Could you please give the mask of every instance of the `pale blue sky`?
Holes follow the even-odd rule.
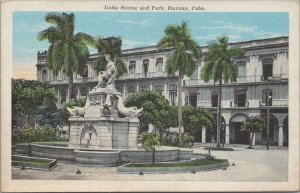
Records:
[[[288,35],[288,13],[247,13],[231,12],[223,13],[193,12],[180,13],[166,12],[162,13],[138,12],[73,12],[75,15],[75,32],[84,32],[94,36],[99,35],[104,37],[113,36],[120,36],[123,40],[123,49],[155,45],[164,34],[165,27],[170,24],[179,24],[183,21],[187,21],[189,25],[190,31],[195,40],[202,46],[213,40],[220,35],[228,35],[231,42],[236,42],[257,39],[268,38]],[[36,57],[37,51],[42,51],[47,49],[49,45],[47,41],[39,41],[35,38],[39,31],[46,29],[49,25],[44,20],[44,16],[49,12],[13,12],[13,63],[14,71],[27,70],[35,71]],[[95,50],[91,49],[89,53],[95,53]]]

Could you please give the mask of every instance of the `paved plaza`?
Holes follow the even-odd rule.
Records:
[[[234,148],[234,151],[211,151],[211,154],[217,158],[225,158],[229,160],[230,166],[225,170],[202,171],[195,174],[189,173],[154,174],[146,174],[142,175],[134,174],[119,174],[116,167],[104,167],[96,166],[90,167],[70,162],[58,161],[58,166],[51,171],[25,170],[20,170],[20,168],[12,168],[12,175],[13,179],[21,179],[58,180],[119,180],[124,181],[128,180],[141,181],[145,180],[162,181],[166,180],[197,181],[260,181],[283,182],[288,180],[288,148],[283,148],[271,147],[269,151],[263,146],[255,146],[255,149],[247,149],[246,146],[230,146]],[[198,145],[193,147],[195,153],[208,153],[208,150],[204,149],[203,146]],[[83,173],[80,174],[75,174],[78,169]],[[234,161],[235,166],[231,166]]]

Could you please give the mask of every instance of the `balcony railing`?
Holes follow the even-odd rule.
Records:
[[[249,101],[231,101],[230,103],[230,107],[249,107]]]
[[[222,101],[222,108],[234,108],[251,107],[253,108],[264,107],[267,105],[261,101],[263,100],[258,100],[260,101],[253,101],[250,106],[250,101],[238,101],[240,102],[234,101],[230,101],[230,103],[228,103],[224,101]],[[287,107],[288,105],[288,99],[272,99],[272,103],[271,103],[270,107]],[[217,108],[217,106],[214,106],[212,101],[197,101],[197,105],[198,107],[209,108]]]
[[[266,81],[264,76],[256,75],[252,76],[241,76],[237,77],[237,78],[236,82],[230,82],[226,84],[244,83],[249,83],[262,82]],[[190,79],[188,80],[184,80],[184,85],[187,86],[205,85],[218,84],[218,80],[215,84],[213,80],[209,80],[208,82],[205,82],[201,79]],[[288,78],[288,74],[277,74],[279,75],[272,75],[273,81],[278,81],[287,80]]]
[[[84,78],[75,78],[73,79],[73,83],[81,83],[96,82],[98,81],[98,78],[96,77],[86,77]],[[69,78],[65,78],[67,79],[59,80],[54,80],[46,81],[50,84],[55,85],[64,84],[68,84],[69,82]]]
[[[120,77],[119,76],[119,80],[133,79],[148,78],[166,77],[170,77],[173,75],[169,75],[165,72],[149,72],[145,73],[141,73],[129,74],[125,74]],[[175,73],[175,76],[179,74]]]
[[[275,106],[288,106],[288,99],[272,99],[270,106],[270,107]],[[265,101],[264,103],[262,100],[259,100],[259,106],[264,107],[262,106],[267,106]]]

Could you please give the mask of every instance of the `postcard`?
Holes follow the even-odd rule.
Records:
[[[82,191],[120,192],[145,191],[153,192],[280,191],[299,191],[299,21],[299,0],[259,1],[252,0],[240,1],[191,0],[181,1],[131,0],[108,1],[59,1],[15,0],[17,1],[1,1],[1,192],[67,192]]]

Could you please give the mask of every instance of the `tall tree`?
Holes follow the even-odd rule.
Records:
[[[159,49],[171,47],[174,49],[171,54],[167,61],[166,70],[169,75],[174,75],[178,70],[178,117],[179,139],[181,144],[182,122],[182,80],[185,75],[190,76],[193,72],[195,68],[196,60],[201,57],[201,52],[197,43],[193,39],[190,34],[187,22],[182,22],[182,24],[178,26],[174,25],[170,25],[166,27],[164,37],[160,39],[159,43],[157,45]]]
[[[36,114],[37,108],[39,106],[43,104],[43,99],[47,98],[52,101],[56,101],[57,99],[57,95],[54,89],[49,84],[36,81],[32,80],[16,79],[12,79],[12,113],[15,114],[22,114],[26,116],[27,116],[28,121],[28,125],[31,117]]]
[[[92,41],[93,37],[87,34],[81,32],[74,34],[75,24],[75,16],[73,13],[69,14],[65,13],[59,14],[61,13],[50,12],[45,17],[45,21],[53,25],[44,30],[38,33],[37,38],[39,41],[48,40],[50,44],[47,54],[47,63],[49,68],[53,70],[57,74],[62,69],[67,75],[69,79],[69,87],[68,89],[69,93],[68,98],[69,100],[74,97],[73,90],[73,73],[75,72],[81,75],[83,74],[85,64],[89,56],[89,51],[87,45],[88,42]]]
[[[125,64],[122,60],[121,57],[121,52],[122,40],[120,37],[114,38],[116,37],[105,38],[104,40],[101,36],[96,36],[91,43],[90,41],[89,44],[90,45],[98,50],[98,53],[107,54],[109,54],[115,64],[117,71],[116,77],[120,77],[121,76],[125,73],[127,73],[127,68]],[[99,71],[103,71],[105,68],[106,62],[104,59],[100,59],[95,63],[93,65],[94,70],[98,73]]]
[[[218,101],[217,124],[217,147],[220,147],[220,140],[221,116],[222,84],[223,80],[226,84],[228,81],[235,82],[238,75],[238,70],[236,65],[233,61],[234,58],[243,57],[245,53],[241,48],[235,47],[228,47],[228,43],[229,39],[227,36],[221,36],[217,37],[217,41],[210,42],[209,45],[207,54],[204,58],[204,64],[201,70],[201,78],[206,82],[212,79],[214,80],[214,83],[218,82]]]

